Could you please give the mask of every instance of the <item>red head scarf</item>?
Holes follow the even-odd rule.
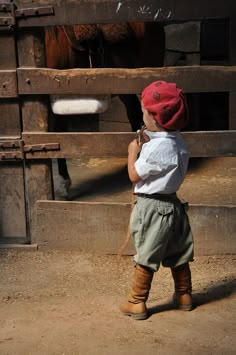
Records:
[[[158,124],[162,127],[167,130],[179,130],[185,127],[189,119],[188,108],[187,104],[186,99],[182,90],[177,87],[175,83],[168,83],[164,81],[156,81],[151,84],[144,89],[142,93],[142,101],[144,108],[151,112]]]

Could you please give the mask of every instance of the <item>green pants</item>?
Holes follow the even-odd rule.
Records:
[[[134,257],[134,261],[138,264],[148,267],[154,271],[158,270],[161,263],[165,267],[170,267],[172,268],[193,260],[193,239],[188,217],[186,211],[186,205],[181,203],[177,197],[171,198],[156,199],[143,197],[138,197],[132,212],[130,222],[130,227],[131,237],[137,253]]]

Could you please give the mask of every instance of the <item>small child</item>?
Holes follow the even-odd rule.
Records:
[[[179,309],[192,310],[192,296],[191,273],[188,262],[193,261],[193,240],[186,209],[186,204],[182,204],[176,194],[184,179],[187,171],[189,154],[186,144],[179,130],[185,127],[188,121],[188,108],[183,91],[174,84],[163,81],[158,81],[151,84],[143,90],[141,101],[145,127],[142,131],[144,143],[140,143],[135,139],[129,144],[128,153],[128,170],[129,178],[134,185],[134,192],[137,196],[130,220],[130,234],[136,250],[135,261],[135,271],[133,283],[127,302],[120,305],[121,312],[138,320],[142,320],[148,317],[146,305],[150,290],[154,272],[158,271],[160,264],[171,269],[175,287],[174,302]]]

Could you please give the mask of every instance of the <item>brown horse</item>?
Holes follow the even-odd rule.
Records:
[[[159,67],[164,65],[165,40],[165,34],[163,26],[156,22],[144,23],[125,23],[115,24],[62,26],[50,27],[45,29],[45,42],[47,66],[50,68],[61,69],[98,67],[117,68]],[[137,96],[132,94],[128,95],[118,95],[125,106],[128,118],[133,132],[141,127],[142,123],[142,114],[140,102]],[[58,163],[59,173],[68,183],[70,181],[65,159],[59,159]],[[61,120],[57,120],[55,130],[58,131],[67,131],[66,121]],[[63,126],[58,126],[63,122]]]

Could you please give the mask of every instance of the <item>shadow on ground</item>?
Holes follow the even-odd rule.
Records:
[[[194,309],[209,303],[224,299],[233,295],[236,293],[236,279],[232,277],[232,278],[228,280],[225,282],[220,282],[214,285],[209,285],[204,288],[203,292],[201,292],[193,293],[193,309]],[[176,308],[175,307],[171,299],[166,303],[160,304],[156,306],[150,307],[148,308],[149,316],[153,315],[154,314],[172,310]]]
[[[109,173],[107,172],[94,177],[95,178],[88,178],[87,180],[73,186],[71,189],[68,199],[71,201],[76,200],[81,197],[87,196],[89,197],[101,195],[109,195],[128,190],[126,189],[131,189],[131,183],[129,179],[127,169],[127,165],[117,169]],[[205,160],[197,158],[191,158],[189,165],[189,171],[191,172],[195,171],[208,164]]]
[[[128,190],[126,189],[131,189],[131,184],[129,180],[126,165],[110,173],[105,173],[100,175],[93,178],[89,178],[85,181],[81,182],[81,183],[74,186],[71,190],[68,199],[72,201],[84,196],[90,196],[107,195],[111,195],[120,192]]]

